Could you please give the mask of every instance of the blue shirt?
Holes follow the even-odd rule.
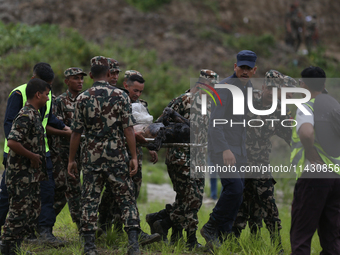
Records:
[[[211,113],[208,130],[208,153],[213,157],[228,149],[238,156],[246,158],[246,149],[245,145],[246,135],[246,124],[247,126],[246,116],[248,111],[247,100],[247,88],[253,86],[249,80],[245,86],[237,77],[235,73],[233,75],[221,81],[220,84],[231,84],[236,86],[242,90],[244,97],[244,115],[233,115],[233,97],[231,91],[228,89],[216,89],[216,90],[220,97],[222,102],[222,106],[218,103],[216,106],[212,103]],[[218,124],[213,127],[213,119],[220,119],[227,120],[228,124]],[[236,123],[246,123],[244,124],[236,124],[230,125],[231,122]]]

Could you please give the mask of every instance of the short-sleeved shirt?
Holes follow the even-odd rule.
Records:
[[[296,130],[298,134],[300,128],[302,124],[307,123],[309,123],[314,126],[314,114],[312,110],[308,107],[305,107],[306,109],[311,115],[306,115],[298,108],[296,112],[296,121],[297,123]]]
[[[31,167],[30,159],[16,153],[10,149],[7,161],[6,184],[11,185],[21,183],[27,183],[38,182],[47,179],[46,168],[46,163],[45,156],[46,158],[44,135],[44,129],[42,125],[41,116],[39,112],[30,104],[26,102],[25,106],[21,109],[12,124],[11,130],[8,136],[8,140],[13,140],[22,144],[24,148],[36,154],[41,155],[42,164],[37,168]]]
[[[80,94],[77,98],[74,115],[74,121],[71,127],[72,131],[82,134],[85,133],[86,140],[84,165],[88,168],[93,167],[92,171],[103,170],[101,167],[112,167],[113,162],[117,166],[121,166],[125,168],[128,161],[128,156],[125,145],[124,129],[133,125],[131,114],[131,106],[129,97],[125,92],[112,86],[108,83],[104,81],[96,81],[92,87]]]
[[[255,127],[248,126],[247,129],[246,147],[248,160],[249,163],[254,165],[261,164],[270,164],[269,157],[272,146],[270,139],[272,136],[276,135],[285,140],[288,145],[290,144],[292,131],[292,127],[284,127],[291,125],[291,121],[285,121],[283,126],[281,122],[284,120],[288,119],[292,120],[291,116],[289,111],[286,115],[281,115],[280,103],[278,103],[277,108],[272,114],[260,116],[253,113],[249,111],[247,115],[247,123]],[[268,110],[271,106],[262,107],[262,98],[253,97],[253,105],[255,109],[260,110]]]

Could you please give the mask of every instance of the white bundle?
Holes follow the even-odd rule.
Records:
[[[134,117],[137,123],[138,124],[153,123],[153,116],[149,114],[146,108],[139,102],[135,103],[132,103],[132,114]]]

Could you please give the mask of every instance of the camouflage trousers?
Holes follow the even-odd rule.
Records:
[[[53,174],[55,182],[55,188],[54,205],[53,205],[56,215],[58,215],[64,207],[67,201],[72,221],[77,224],[81,223],[80,222],[81,209],[80,208],[81,186],[80,180],[81,162],[79,155],[78,154],[76,160],[78,168],[78,172],[76,175],[77,179],[74,179],[68,175],[67,171],[69,152],[67,148],[62,148],[58,156],[52,158],[57,162],[53,162]]]
[[[204,189],[204,178],[201,179],[197,178],[190,178],[190,167],[171,164],[168,164],[167,167],[168,173],[173,184],[173,188],[176,193],[175,201],[172,206],[172,210],[170,212],[170,218],[172,222],[175,226],[180,226],[184,229],[188,231],[196,231],[198,223],[198,218],[197,214],[202,204]]]
[[[118,167],[109,167],[105,170],[93,171],[93,167],[85,166],[83,169],[83,183],[81,203],[82,212],[81,221],[81,231],[84,232],[97,230],[97,222],[98,218],[97,213],[100,199],[100,195],[106,183],[107,190],[109,188],[115,196],[113,197],[114,201],[118,206],[122,212],[121,216],[126,229],[133,228],[139,228],[139,214],[133,189],[133,184],[126,165],[122,165]]]
[[[98,211],[100,216],[100,224],[106,224],[110,226],[113,219],[120,221],[119,220],[121,213],[118,205],[115,203],[113,198],[115,194],[113,194],[111,189],[110,188],[106,188],[102,196]],[[142,165],[143,153],[142,148],[143,147],[139,146],[136,149],[137,154],[138,166],[137,173],[132,177],[134,193],[136,202],[139,195],[142,183]],[[131,155],[129,151],[128,149],[129,159],[131,159]]]
[[[101,225],[106,223],[110,225],[113,219],[114,219],[118,220],[121,214],[120,208],[113,198],[115,195],[112,191],[108,185],[107,184],[105,190],[103,193],[100,203],[98,211],[100,215],[100,221]],[[142,183],[142,164],[139,164],[137,174],[132,177],[133,187],[136,202],[139,195]]]
[[[21,240],[29,233],[30,229],[34,229],[37,223],[37,220],[41,210],[40,189],[40,182],[34,182],[32,183],[22,183],[15,185],[9,185],[7,186],[9,197],[9,209],[3,230],[2,240],[8,241],[11,240]]]
[[[275,180],[271,177],[267,178],[245,179],[245,187],[243,193],[243,201],[241,205],[236,218],[234,222],[234,227],[243,229],[247,226],[247,221],[249,222],[249,226],[252,232],[256,232],[257,228],[261,228],[263,219],[270,233],[273,234],[278,230],[282,229],[281,222],[279,218],[279,214],[278,209],[275,202],[274,195],[274,188]]]

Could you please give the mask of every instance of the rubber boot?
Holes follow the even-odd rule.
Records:
[[[173,225],[172,228],[172,232],[170,242],[171,246],[172,245],[176,244],[182,237],[183,239],[183,228],[181,226],[177,226]]]
[[[139,245],[143,246],[149,244],[156,242],[162,241],[160,240],[162,239],[160,235],[160,234],[157,233],[149,235],[141,230],[139,230],[139,235],[138,237]]]
[[[128,246],[129,244],[128,251],[128,255],[140,255],[141,253],[139,249],[138,238],[138,234],[139,230],[135,228],[131,229],[129,229],[127,233],[128,235]]]
[[[41,242],[44,244],[46,244],[56,248],[65,246],[65,242],[58,239],[53,235],[51,226],[39,226],[38,228],[38,232],[40,235],[39,242]]]
[[[196,248],[202,248],[203,246],[199,243],[198,243],[196,235],[196,231],[192,231],[186,230],[187,234],[187,240],[186,245],[187,247],[190,251]]]
[[[21,245],[22,241],[20,238],[19,240],[9,241],[2,241],[0,248],[1,252],[2,255],[10,255],[23,254],[21,249]],[[26,252],[25,254],[27,255],[32,254],[31,252]]]
[[[151,233],[152,234],[156,233],[154,228],[153,225],[155,221],[161,220],[169,215],[170,210],[172,209],[172,205],[170,204],[166,204],[166,208],[158,212],[149,214],[146,215],[146,222],[149,224]]]
[[[96,255],[98,254],[96,249],[95,242],[95,232],[93,231],[88,231],[90,232],[86,232],[82,235],[84,242],[84,254],[87,255]]]
[[[170,218],[170,216],[166,216],[168,217],[162,219],[162,220],[155,221],[153,225],[155,232],[161,235],[162,239],[164,242],[168,242],[167,238],[168,232],[168,231],[172,226],[172,222]]]
[[[239,227],[232,227],[232,232],[235,237],[236,238],[240,238],[241,233],[243,229]]]
[[[218,225],[219,225],[217,221],[213,219],[214,218],[210,215],[208,222],[204,225],[200,231],[201,235],[205,238],[206,242],[206,244],[209,248],[214,249],[214,247],[218,248],[219,246],[220,248],[221,244],[219,240],[218,229]]]

